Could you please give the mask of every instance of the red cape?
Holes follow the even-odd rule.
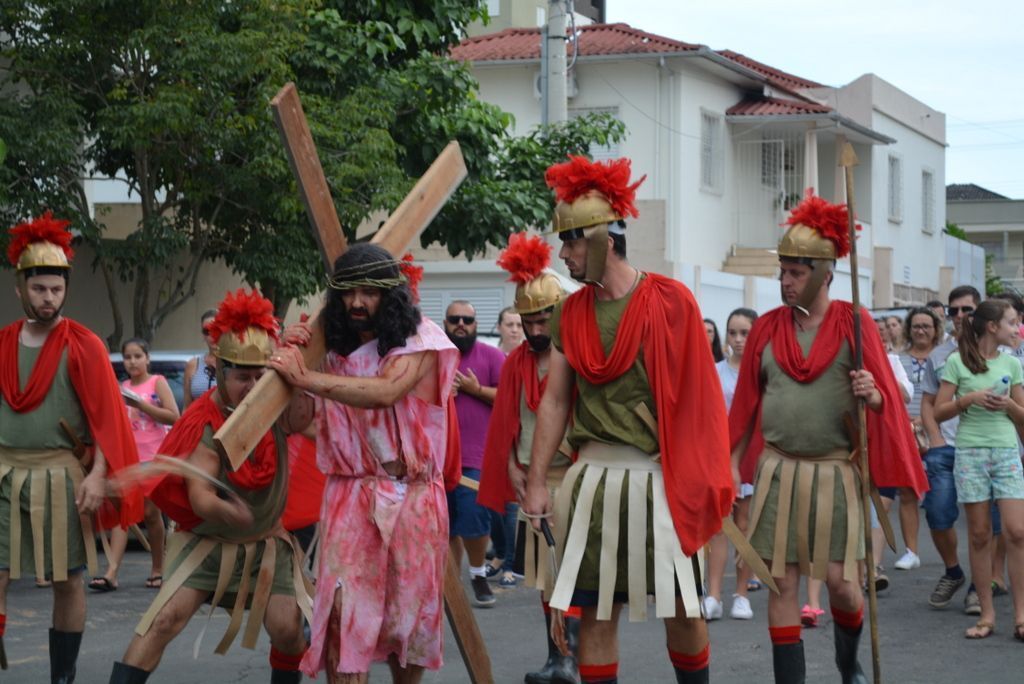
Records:
[[[167,435],[157,451],[161,455],[185,459],[194,452],[201,439],[207,424],[216,432],[226,420],[218,406],[212,401],[211,396],[217,389],[213,388],[192,402]],[[203,520],[192,509],[184,478],[175,474],[165,474],[148,484],[149,498],[184,530],[191,530]],[[261,488],[270,484],[276,475],[276,443],[273,436],[273,430],[269,430],[258,443],[253,452],[236,471],[227,471],[227,477],[235,485],[251,489]]]
[[[458,485],[462,474],[461,467],[461,441],[456,411],[454,395],[450,395],[447,404],[447,430],[446,455],[442,475],[446,492],[452,492]]]
[[[485,443],[480,485],[476,502],[500,513],[504,513],[505,502],[517,500],[508,475],[508,458],[519,437],[520,423],[521,392],[525,391],[525,398],[528,409],[535,413],[546,388],[547,376],[541,381],[538,377],[537,354],[530,350],[528,343],[524,342],[509,354],[502,367]]]
[[[792,378],[803,383],[811,382],[832,364],[844,340],[854,349],[854,333],[852,306],[849,302],[833,301],[822,322],[806,360],[797,341],[790,307],[780,306],[757,319],[747,341],[729,419],[732,446],[736,447],[753,423],[750,442],[741,461],[741,480],[752,483],[757,460],[765,448],[761,429],[761,400],[764,388],[761,373],[761,360],[765,346],[771,341],[776,362]],[[910,420],[875,325],[866,310],[861,308],[864,369],[872,373],[883,400],[882,412],[867,410],[869,464],[873,484],[883,487],[911,487],[919,496],[928,489],[927,479],[910,425]]]
[[[17,360],[19,336],[25,321],[20,320],[0,330],[0,358],[8,361],[0,365],[0,387],[4,399],[16,412],[24,413],[36,410],[50,390],[63,350],[67,349],[67,370],[96,446],[100,449],[106,461],[108,478],[124,468],[138,463],[137,449],[118,382],[108,361],[107,349],[96,335],[77,322],[64,318],[48,335],[24,390],[20,389]],[[143,499],[140,492],[124,493],[117,502],[106,500],[97,514],[100,529],[108,529],[118,525],[124,528],[141,520],[143,515]]]
[[[625,373],[642,351],[658,417],[658,434],[666,497],[683,553],[693,556],[721,527],[723,518],[730,513],[734,498],[729,456],[727,417],[720,384],[698,306],[689,290],[682,283],[650,272],[637,287],[620,321],[611,355],[606,358],[597,325],[594,309],[595,287],[590,285],[568,297],[563,307],[560,327],[565,356],[575,371],[592,384],[603,384]]]
[[[294,531],[312,525],[319,521],[326,476],[318,468],[316,462],[316,441],[301,434],[288,435],[289,468],[288,492],[286,506],[282,516],[282,524],[287,531]]]

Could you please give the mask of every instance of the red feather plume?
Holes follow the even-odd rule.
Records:
[[[519,284],[526,284],[538,276],[550,264],[552,248],[540,235],[531,235],[524,232],[512,234],[509,239],[508,247],[499,254],[496,264],[510,273],[510,281]]]
[[[256,290],[247,293],[240,287],[234,294],[228,292],[218,307],[216,317],[210,325],[211,338],[216,343],[224,333],[231,332],[235,334],[244,342],[245,331],[250,327],[263,329],[275,343],[278,339],[279,321],[273,314],[273,304]]]
[[[568,162],[553,165],[546,171],[545,180],[549,187],[555,189],[556,199],[570,204],[593,189],[603,195],[610,203],[614,212],[622,217],[635,217],[639,215],[634,203],[636,190],[646,178],[646,175],[634,183],[630,185],[631,163],[627,157],[609,161],[593,162],[582,156],[570,156]]]
[[[399,264],[400,271],[406,278],[414,303],[418,304],[420,300],[418,288],[424,273],[424,268],[415,264],[413,255],[410,253],[406,253],[401,260]]]
[[[24,249],[31,243],[43,241],[51,242],[62,248],[69,262],[73,259],[74,252],[70,246],[73,236],[66,229],[70,221],[59,219],[54,219],[51,211],[46,211],[43,215],[30,222],[22,223],[9,230],[12,238],[8,248],[8,259],[12,265],[16,265]]]
[[[848,210],[846,204],[833,204],[815,195],[813,189],[809,188],[806,193],[804,200],[793,209],[785,224],[791,226],[801,224],[814,229],[835,245],[837,258],[842,258],[848,255],[851,248],[848,221]],[[856,224],[856,230],[861,230],[863,226]]]

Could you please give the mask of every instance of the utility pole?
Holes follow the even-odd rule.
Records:
[[[542,30],[542,89],[543,101],[542,122],[548,124],[555,123],[567,120],[567,69],[566,46],[567,0],[549,0],[546,30]]]

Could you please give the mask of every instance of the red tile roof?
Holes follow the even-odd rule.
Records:
[[[719,50],[718,53],[737,63],[761,74],[767,77],[769,82],[787,89],[796,89],[824,87],[822,84],[787,73],[731,50]]]
[[[726,115],[782,115],[827,113],[833,111],[829,106],[806,102],[764,97],[765,98],[746,99],[728,109]]]
[[[579,27],[580,35],[578,41],[580,57],[604,55],[644,54],[660,54],[696,51],[701,46],[660,36],[635,29],[624,23],[610,24],[594,24]],[[462,61],[485,61],[536,60],[540,58],[540,29],[511,28],[500,32],[467,39],[451,50],[451,58]],[[573,46],[569,46],[570,55]]]

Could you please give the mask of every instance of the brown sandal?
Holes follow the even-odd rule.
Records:
[[[993,623],[982,621],[978,621],[974,626],[968,629],[965,633],[965,638],[973,640],[978,640],[987,638],[993,634],[995,625]],[[970,631],[975,630],[973,633]]]
[[[1024,642],[1024,623],[1017,623],[1014,628],[1014,639]]]

